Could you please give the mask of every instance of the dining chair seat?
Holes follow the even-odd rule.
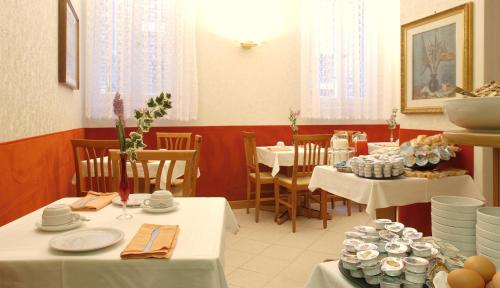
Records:
[[[298,190],[303,190],[308,189],[309,184],[310,182],[311,176],[306,176],[302,177],[297,177],[297,179],[296,186]],[[281,186],[285,186],[287,188],[291,188],[293,183],[293,178],[289,176],[285,176],[277,175],[277,180]]]
[[[259,172],[260,180],[261,183],[264,184],[270,184],[274,182],[274,178],[271,174],[271,172]],[[256,179],[257,176],[256,173],[249,173],[249,177],[253,179]]]

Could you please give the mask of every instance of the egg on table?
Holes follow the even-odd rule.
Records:
[[[465,269],[469,269],[475,271],[481,275],[485,282],[486,283],[488,283],[493,277],[496,273],[496,269],[495,264],[490,261],[489,259],[484,256],[470,256],[464,263],[464,267]]]
[[[480,274],[475,271],[468,269],[462,268],[464,269],[458,269],[453,271],[448,274],[447,280],[450,288],[485,288],[485,282],[483,278]]]

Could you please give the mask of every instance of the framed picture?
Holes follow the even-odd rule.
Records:
[[[58,74],[59,82],[73,89],[79,89],[79,19],[72,5],[70,0],[59,0],[59,33],[58,37],[59,41],[58,44],[59,52],[58,63],[59,61]]]
[[[472,2],[462,5],[401,26],[401,112],[406,114],[413,113],[442,113],[442,101],[456,97],[455,88],[457,86],[469,91],[472,87]]]

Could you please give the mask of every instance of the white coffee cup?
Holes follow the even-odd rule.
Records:
[[[71,213],[71,209],[68,205],[64,204],[54,204],[47,207],[43,210],[42,217],[42,226],[55,226],[69,224],[76,221],[80,220],[80,215],[76,213]]]
[[[284,147],[285,145],[284,141],[278,141],[276,144],[276,146],[280,147]]]
[[[152,208],[165,208],[169,207],[173,205],[173,200],[172,193],[166,190],[159,190],[152,193],[150,198],[143,201],[143,204]]]

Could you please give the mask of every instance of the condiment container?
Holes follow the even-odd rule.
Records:
[[[386,244],[385,249],[390,257],[404,257],[406,256],[406,252],[408,249],[408,247],[406,245],[399,243],[390,242]]]
[[[413,240],[413,241],[421,239],[423,237],[423,233],[416,231],[403,231],[403,238],[405,238]]]
[[[379,262],[378,261],[375,265],[369,266],[364,266],[362,265],[361,267],[365,276],[372,276],[377,275],[381,273],[381,266]]]
[[[354,229],[359,232],[364,233],[366,235],[376,235],[378,234],[375,228],[370,226],[357,225],[359,226],[355,226]]]
[[[357,270],[359,269],[358,264],[359,266],[360,262],[357,257],[358,256],[352,255],[342,255],[341,258],[342,264],[345,269],[350,270]]]
[[[375,265],[378,261],[377,256],[378,258],[379,252],[376,250],[367,250],[363,251],[360,251],[356,253],[357,257],[360,261],[361,262],[361,266],[371,266]]]
[[[360,269],[356,270],[349,270],[351,276],[355,278],[363,278],[364,276],[363,271]]]
[[[382,230],[378,232],[380,237],[381,238],[387,241],[391,241],[395,239],[399,239],[401,237],[395,233],[391,232],[387,230]]]
[[[361,243],[355,247],[358,252],[360,251],[373,250],[377,250],[378,248],[378,246],[373,243]]]
[[[363,243],[361,240],[357,239],[347,239],[343,241],[343,245],[345,249],[349,252],[357,252],[356,248],[359,244]]]
[[[420,257],[430,257],[432,253],[432,250],[433,246],[431,243],[421,242],[413,242],[410,246],[414,255]]]
[[[399,238],[401,239],[396,239],[390,242],[402,244],[407,246],[407,251],[405,252],[410,252],[411,250],[410,246],[413,242],[412,240],[405,238]]]
[[[403,284],[403,288],[422,288],[424,284],[420,284],[408,282],[407,282]]]
[[[392,222],[392,220],[388,219],[376,219],[374,220],[373,221],[374,225],[377,230],[381,230],[385,229],[385,225],[393,223]]]
[[[416,273],[408,271],[405,271],[405,280],[406,280],[413,283],[420,284],[424,284],[426,280],[426,273]]]
[[[407,257],[403,258],[403,262],[405,265],[405,271],[407,272],[418,273],[418,274],[426,272],[429,265],[429,261],[426,259],[420,257],[410,256],[412,257]],[[418,282],[410,281],[414,283],[420,283]]]
[[[377,235],[363,235],[362,237],[361,235],[361,240],[362,240],[366,243],[374,243],[376,242],[381,238]]]
[[[385,247],[386,244],[390,242],[385,240],[380,240],[380,241],[375,244],[378,246],[378,251],[382,253],[385,252],[386,252]]]
[[[391,276],[398,276],[402,274],[404,266],[403,261],[398,258],[392,257],[387,257],[381,260],[381,271],[383,271],[386,275]]]
[[[369,276],[365,276],[365,279],[368,284],[372,285],[376,285],[380,284],[380,279],[381,275],[379,274],[380,275]]]
[[[400,288],[402,283],[402,280],[398,278],[395,278],[386,276],[382,276],[380,279],[380,288]]]
[[[344,233],[347,240],[348,239],[362,239],[360,238],[366,234],[354,231],[348,231]]]
[[[402,235],[403,229],[405,228],[404,224],[398,222],[394,222],[390,224],[386,224],[384,227],[385,229],[398,235]]]

